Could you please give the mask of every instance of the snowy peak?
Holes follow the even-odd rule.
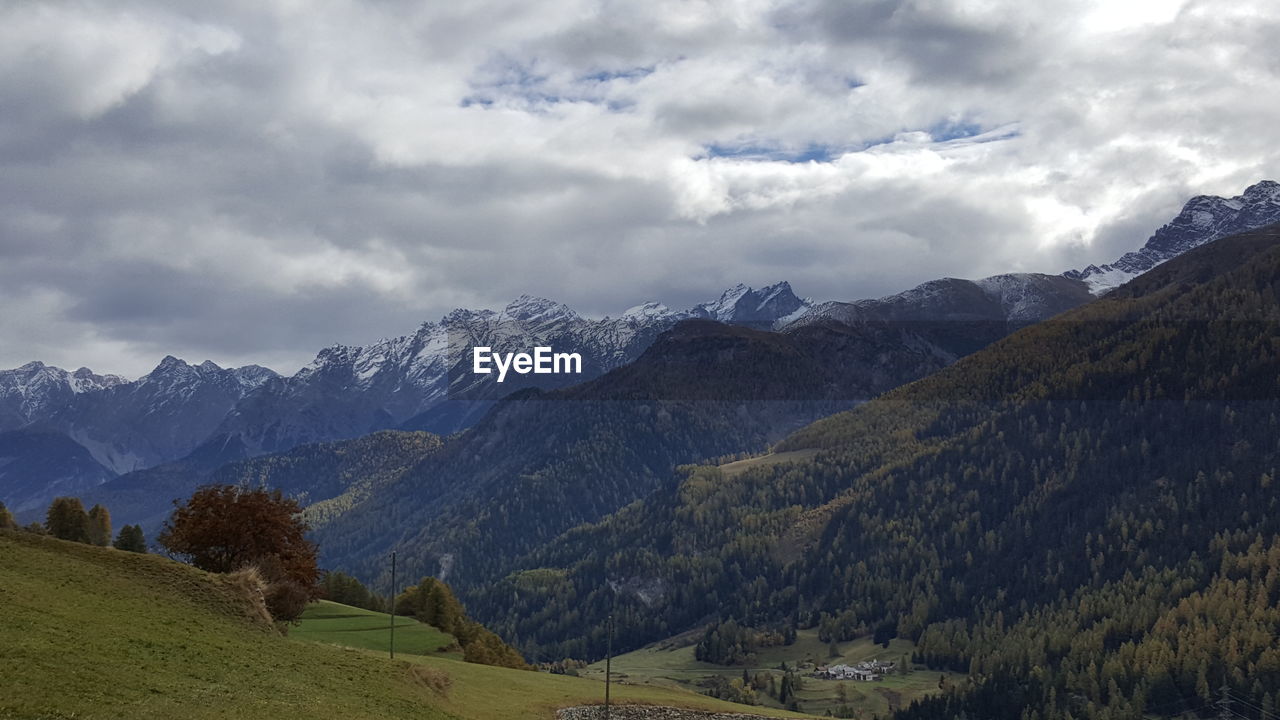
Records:
[[[73,373],[38,361],[32,361],[16,369],[0,371],[0,430],[15,429],[30,422],[44,419],[58,407],[67,403],[76,395],[95,392],[124,384],[126,379],[113,375],[99,375],[83,367]]]
[[[1203,195],[1194,197],[1186,203],[1178,216],[1155,232],[1139,250],[1127,253],[1113,263],[1089,266],[1081,270],[1069,270],[1063,276],[1083,281],[1095,295],[1100,295],[1159,264],[1201,245],[1226,236],[1259,228],[1280,221],[1280,182],[1265,180],[1248,187],[1241,195],[1231,198]]]
[[[654,301],[650,301],[629,308],[620,315],[620,319],[635,322],[643,322],[672,317],[677,314],[664,304]]]
[[[722,322],[748,325],[770,329],[780,320],[812,305],[811,301],[797,297],[788,282],[783,281],[757,290],[741,284],[728,289],[714,302],[703,303],[692,308],[689,314],[694,317],[716,320]]]
[[[152,371],[131,385],[136,387],[153,386],[157,389],[147,391],[164,393],[164,387],[169,389],[204,384],[212,384],[226,387],[230,389],[240,388],[242,394],[252,390],[271,379],[279,376],[273,370],[257,365],[247,365],[240,368],[224,368],[207,359],[198,365],[193,365],[172,355],[166,355]]]
[[[70,374],[70,385],[72,390],[77,393],[82,393],[105,389],[127,383],[125,379],[117,375],[100,375],[93,373],[88,367],[82,367]]]
[[[230,374],[247,392],[253,390],[269,381],[281,377],[274,371],[261,365],[251,364],[230,370]]]
[[[543,298],[527,295],[523,295],[507,305],[502,312],[502,316],[524,324],[543,325],[559,322],[569,322],[580,319],[578,315],[566,305]]]

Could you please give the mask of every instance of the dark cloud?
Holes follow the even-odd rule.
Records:
[[[1276,11],[1265,3],[1166,2],[1029,4],[807,0],[732,4],[563,0],[550,6],[505,0],[448,5],[376,0],[307,5],[284,1],[212,3],[119,0],[5,5],[0,11],[0,329],[0,367],[35,359],[136,375],[168,353],[227,364],[262,362],[290,372],[325,345],[401,334],[458,306],[494,307],[526,291],[559,299],[590,315],[612,314],[648,298],[681,307],[711,298],[727,285],[789,280],[801,294],[846,299],[890,293],[934,277],[1067,268],[1106,260],[1137,245],[1193,193],[1232,193],[1278,171],[1274,114],[1256,99],[1277,93]]]

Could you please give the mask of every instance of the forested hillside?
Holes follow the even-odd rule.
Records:
[[[324,524],[328,519],[358,503],[375,490],[398,478],[417,463],[440,449],[442,442],[438,436],[423,432],[380,431],[357,439],[304,445],[287,452],[225,464],[196,453],[180,461],[120,476],[84,494],[88,501],[110,506],[117,520],[141,524],[148,529],[157,529],[172,511],[174,500],[185,500],[201,485],[211,483],[270,487],[298,500],[307,510],[307,521],[313,527]]]
[[[1028,706],[1041,718],[1169,716],[1205,708],[1223,684],[1269,713],[1280,690],[1280,498],[1275,481],[1280,439],[1280,232],[1274,227],[1212,243],[1159,267],[1095,303],[1020,332],[932,376],[797,432],[776,448],[792,457],[730,474],[704,466],[597,524],[580,527],[531,554],[505,582],[472,596],[469,608],[530,655],[596,657],[603,651],[603,617],[614,611],[622,646],[633,647],[720,617],[748,626],[817,626],[824,637],[841,640],[867,633],[909,636],[932,666],[973,671],[976,685],[912,710],[914,717],[1021,717]]]
[[[698,320],[683,322],[661,336],[637,361],[585,384],[551,392],[525,391],[509,396],[472,429],[451,441],[437,454],[317,532],[325,563],[371,577],[380,571],[386,552],[397,547],[411,566],[446,575],[452,585],[464,589],[490,584],[504,576],[515,559],[580,523],[593,522],[669,483],[676,465],[748,451],[758,452],[809,422],[926,375],[1006,334],[1005,321],[942,322],[879,320],[848,324],[826,319],[781,334]]]

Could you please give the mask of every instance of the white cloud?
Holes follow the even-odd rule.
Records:
[[[120,0],[10,4],[0,12],[0,268],[0,366],[34,359],[137,374],[166,352],[233,363],[267,359],[291,370],[322,345],[398,334],[457,305],[493,306],[525,291],[553,296],[596,315],[654,298],[677,306],[700,300],[731,283],[788,279],[805,294],[844,299],[887,293],[939,275],[974,276],[1010,270],[1054,271],[1112,257],[1139,244],[1192,193],[1234,194],[1253,181],[1277,175],[1280,133],[1266,98],[1280,95],[1279,9],[1266,2],[1151,0],[1131,3],[904,0],[747,2],[572,0],[538,4],[501,0],[455,4],[349,0],[322,4],[266,0],[224,3]]]

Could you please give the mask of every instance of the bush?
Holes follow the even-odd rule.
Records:
[[[274,620],[284,622],[294,622],[300,617],[306,606],[316,596],[316,587],[309,588],[294,580],[290,575],[288,569],[278,556],[268,555],[250,566],[256,570],[265,585],[262,591],[264,604]]]
[[[230,485],[212,485],[200,488],[185,504],[178,504],[157,540],[171,552],[186,557],[197,567],[212,572],[227,573],[251,567],[255,569],[264,585],[261,591],[264,604],[276,620],[289,622],[298,619],[307,602],[319,596],[316,546],[304,537],[308,527],[299,518],[300,508],[294,500],[284,498],[278,490],[248,489]]]

